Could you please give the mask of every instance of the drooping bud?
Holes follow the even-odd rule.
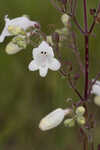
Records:
[[[69,24],[70,16],[66,14],[64,14],[61,16],[61,20],[64,25],[65,26],[69,26]]]
[[[70,119],[66,119],[64,122],[64,125],[67,127],[74,127],[75,125],[75,120],[72,118],[68,118]]]
[[[17,26],[13,26],[11,25],[9,26],[8,27],[8,32],[13,35],[19,35],[17,34],[25,35],[25,31],[21,28]]]
[[[85,111],[85,108],[83,106],[79,106],[78,108],[77,106],[76,113],[79,117],[80,116],[84,115]]]
[[[79,125],[83,125],[87,122],[86,121],[84,116],[81,116],[77,117],[77,122]]]

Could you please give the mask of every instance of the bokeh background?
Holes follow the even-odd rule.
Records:
[[[45,132],[40,131],[38,126],[40,119],[54,109],[61,107],[62,108],[66,108],[68,105],[66,101],[67,98],[73,98],[74,101],[78,100],[76,96],[72,90],[69,86],[67,81],[58,74],[60,73],[49,71],[49,72],[46,78],[41,78],[37,72],[28,72],[28,65],[32,57],[32,47],[27,47],[27,49],[15,55],[10,56],[5,53],[5,45],[7,44],[9,37],[4,43],[0,44],[0,150],[52,150],[67,150],[82,149],[82,144],[80,140],[79,132],[77,126],[73,128],[65,128],[63,124],[56,128],[52,130]],[[31,19],[40,22],[43,31],[50,34],[50,29],[48,28],[48,24],[55,24],[56,29],[62,26],[60,19],[60,14],[54,8],[51,4],[49,0],[0,0],[0,31],[2,31],[4,24],[4,17],[7,13],[10,18],[15,18],[24,14],[29,15]],[[98,24],[95,29],[91,37],[90,42],[90,77],[94,78],[94,76],[100,69],[100,25]],[[100,144],[100,114],[99,108],[93,104],[89,106],[92,112],[98,109],[98,112],[96,116],[97,120],[97,125],[94,131],[95,145]],[[73,63],[76,71],[80,70],[79,69],[74,55],[68,47],[61,49],[62,53],[64,52],[66,60],[74,62]],[[84,59],[84,42],[82,37],[80,33],[76,31],[77,33],[77,42],[79,45],[79,49],[81,53],[81,58]],[[77,9],[77,16],[81,24],[83,23],[82,2],[79,2]],[[88,14],[90,8],[96,8],[97,6],[98,0],[88,0]],[[84,85],[82,78],[79,82],[78,86],[81,91]],[[88,15],[89,19],[89,24],[92,22],[92,16]]]

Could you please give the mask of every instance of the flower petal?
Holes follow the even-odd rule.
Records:
[[[36,58],[36,57],[39,52],[38,53],[38,48],[33,48],[33,49],[32,53],[34,58]]]
[[[48,69],[47,67],[40,67],[39,72],[40,72],[40,76],[43,77],[45,77],[47,75]]]
[[[28,67],[30,71],[34,71],[38,70],[38,66],[36,64],[34,60],[32,61],[31,61]]]
[[[21,16],[23,17],[18,17],[11,20],[10,23],[12,25],[17,26],[25,30],[30,27],[33,26],[34,28],[35,24],[36,24],[38,23],[30,20],[29,19],[29,18],[25,16]]]
[[[50,62],[48,67],[50,67],[48,68],[54,71],[56,71],[60,69],[61,65],[59,61],[55,58],[52,58],[51,62]]]
[[[42,41],[38,48],[39,49],[43,51],[45,51],[50,55],[53,57],[54,57],[54,53],[52,47],[50,46],[49,45],[46,41]]]
[[[5,37],[10,35],[8,31],[6,26],[5,26],[0,36],[0,43],[2,43],[4,41]]]

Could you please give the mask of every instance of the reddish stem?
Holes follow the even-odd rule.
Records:
[[[85,87],[84,94],[84,98],[87,102],[88,95],[88,91],[89,81],[88,77],[89,69],[89,45],[88,47],[89,43],[89,38],[86,34],[85,39]]]
[[[88,30],[87,17],[87,0],[83,0],[84,8],[84,22],[85,36],[84,34],[85,42],[85,83],[84,96],[85,101],[87,101],[88,95],[88,87],[89,83],[88,85],[89,81],[88,79],[89,67],[89,39]]]

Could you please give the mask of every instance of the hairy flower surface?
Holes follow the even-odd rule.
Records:
[[[33,54],[34,60],[31,61],[29,65],[29,69],[30,71],[34,71],[39,70],[40,74],[41,77],[45,77],[47,75],[48,69],[50,69],[54,71],[57,71],[60,67],[61,65],[59,61],[55,58],[54,57],[54,53],[52,47],[50,47],[48,43],[44,41],[42,41],[42,42],[39,46],[39,47],[33,49]]]
[[[96,82],[92,87],[91,94],[96,94],[94,95],[100,96],[100,81],[96,81]]]
[[[70,113],[72,111],[70,109],[66,109],[66,110],[59,108],[50,113],[40,121],[39,128],[43,131],[49,130],[58,126],[63,120],[65,116],[66,115]]]
[[[39,23],[30,20],[27,16],[18,17],[13,19],[9,19],[8,16],[5,16],[5,25],[3,30],[0,36],[0,42],[3,42],[5,38],[5,37],[10,36],[12,35],[13,31],[10,32],[10,30],[15,28],[15,31],[18,31],[18,34],[20,29],[25,30],[29,28],[30,27],[36,27],[34,26],[38,24]]]

